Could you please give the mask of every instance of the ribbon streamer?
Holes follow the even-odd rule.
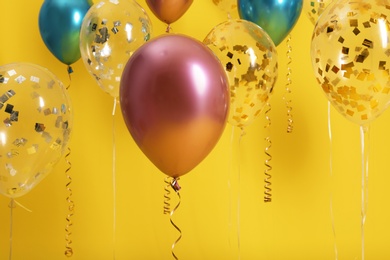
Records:
[[[264,202],[270,202],[272,201],[272,197],[271,180],[272,176],[270,173],[272,169],[272,165],[271,167],[270,162],[272,159],[272,157],[269,151],[272,145],[271,139],[268,135],[265,139],[265,140],[268,144],[265,149],[264,151],[266,156],[265,162],[264,164],[266,168],[265,167],[264,173],[265,177],[264,182],[265,182],[264,189]],[[266,107],[265,115],[267,122],[267,123],[264,128],[269,128],[271,124],[271,120],[268,114],[271,110],[271,106],[269,102],[267,102]]]
[[[68,195],[66,199],[68,206],[69,213],[66,217],[65,238],[66,245],[65,246],[65,256],[70,257],[73,255],[73,250],[71,246],[72,243],[71,236],[72,235],[71,228],[73,225],[72,218],[74,214],[74,209],[75,205],[73,199],[72,201],[72,197],[73,193],[71,188],[72,180],[72,179],[69,173],[72,167],[71,163],[68,158],[71,154],[71,150],[68,146],[68,151],[66,155],[65,156],[65,160],[68,165],[67,169],[65,171],[66,177],[68,181],[66,185],[66,190],[68,191]]]
[[[292,38],[290,33],[286,41],[287,49],[286,57],[287,59],[287,71],[286,78],[285,93],[283,97],[285,101],[286,106],[287,110],[287,133],[292,133],[293,129],[293,125],[292,104],[291,106],[292,100],[287,96],[290,96],[292,92],[291,89],[292,81],[291,77],[292,71],[290,66],[292,62],[292,58],[290,55],[292,52],[292,47],[290,43]]]
[[[176,210],[177,210],[181,203],[181,197],[179,191],[181,188],[178,183],[179,178],[176,178],[172,180],[171,185],[172,188],[175,192],[179,199],[177,204],[170,212],[170,221],[173,227],[179,232],[179,236],[176,240],[172,245],[171,250],[172,255],[174,258],[174,259],[178,260],[178,258],[174,252],[176,245],[181,239],[182,237],[182,232],[180,228],[173,222],[172,218]]]

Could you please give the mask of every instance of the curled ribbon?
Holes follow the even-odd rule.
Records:
[[[169,214],[170,212],[170,202],[168,202],[172,199],[170,197],[170,193],[171,193],[169,189],[171,186],[171,176],[170,178],[169,176],[165,178],[164,181],[166,184],[164,188],[165,193],[164,194],[164,205],[163,210],[164,214]]]
[[[178,260],[178,258],[174,252],[176,245],[181,239],[182,235],[182,232],[180,228],[173,222],[172,218],[174,214],[180,205],[181,203],[181,197],[179,191],[181,188],[178,183],[179,178],[174,178],[171,183],[171,187],[175,192],[178,197],[178,202],[176,206],[170,211],[170,221],[173,227],[179,232],[179,236],[172,245],[171,250],[172,255],[174,258],[174,259]]]
[[[270,164],[271,159],[272,161],[272,157],[269,151],[272,145],[271,139],[268,135],[265,139],[268,144],[265,149],[264,151],[266,156],[265,163],[266,168],[264,171],[265,178],[264,181],[265,182],[264,189],[264,202],[270,202],[272,201],[272,197],[271,180],[272,175],[270,173],[271,169],[272,171],[272,167]],[[265,114],[267,122],[267,123],[264,128],[269,128],[271,124],[271,120],[268,114],[271,110],[271,105],[267,101]]]
[[[288,122],[287,129],[287,133],[292,133],[293,129],[293,120],[292,109],[293,109],[291,104],[292,100],[286,96],[292,95],[291,94],[291,87],[290,89],[292,82],[291,77],[292,71],[290,65],[292,62],[292,58],[290,55],[292,52],[292,47],[290,43],[291,41],[291,33],[286,40],[287,48],[286,59],[287,57],[287,72],[286,76],[285,95],[284,94],[283,98],[285,101],[286,106],[287,110],[287,124]]]
[[[68,191],[68,195],[66,199],[68,203],[68,208],[69,212],[67,216],[66,217],[65,238],[66,245],[65,246],[65,256],[70,257],[73,255],[73,250],[71,246],[72,242],[71,237],[72,231],[71,233],[71,228],[73,225],[73,223],[71,219],[74,214],[74,202],[71,198],[73,193],[72,192],[71,186],[72,182],[72,179],[69,173],[68,173],[71,169],[71,164],[68,158],[71,154],[71,150],[68,146],[68,151],[66,155],[65,156],[65,160],[68,165],[67,169],[65,171],[66,177],[68,181],[66,185],[66,190]]]

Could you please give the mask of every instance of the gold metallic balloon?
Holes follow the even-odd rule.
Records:
[[[368,123],[383,113],[390,103],[390,87],[389,64],[390,48],[389,39],[390,29],[388,2],[384,0],[372,1],[359,0],[355,1],[341,0],[334,3],[326,9],[319,19],[312,35],[311,56],[315,75],[322,90],[338,112],[348,119],[358,124],[363,125]]]
[[[193,0],[146,0],[146,2],[149,7],[155,16],[160,20],[168,25],[176,21],[181,17],[182,17],[192,4]]]
[[[255,24],[245,20],[236,19],[224,22],[213,28],[203,41],[214,53],[221,61],[228,76],[230,95],[230,111],[228,121],[231,125],[242,128],[251,124],[259,115],[269,99],[276,81],[278,73],[277,51],[272,41],[265,31]]]

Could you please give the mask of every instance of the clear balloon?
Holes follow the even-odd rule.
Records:
[[[328,99],[342,116],[360,125],[365,125],[383,113],[390,103],[390,83],[389,70],[387,62],[389,58],[389,34],[390,23],[384,14],[388,13],[388,1],[356,1],[340,0],[330,5],[320,17],[314,29],[311,46],[311,57],[315,75],[322,90]]]
[[[303,3],[303,10],[306,14],[310,21],[315,25],[320,15],[323,13],[326,8],[333,0],[304,0]]]
[[[169,25],[176,21],[181,17],[182,17],[192,4],[193,0],[146,0],[146,2],[149,7],[155,16],[161,21]]]
[[[212,0],[213,2],[218,8],[227,13],[229,19],[235,19],[239,18],[238,11],[237,0]]]
[[[225,128],[229,107],[229,99],[227,77],[220,62],[210,50],[200,42],[188,36],[171,34],[166,34],[148,42],[135,52],[128,62],[123,73],[120,90],[120,103],[123,116],[128,129],[138,146],[154,165],[167,175],[176,178],[186,174],[195,167],[207,156],[217,143]]]
[[[90,7],[90,3],[86,0],[45,0],[41,7],[39,14],[39,28],[41,37],[47,47],[54,56],[63,63],[69,65],[80,59],[79,37],[82,20]]]
[[[7,64],[0,67],[0,113],[2,120],[0,127],[0,193],[11,198],[19,197],[27,193],[39,183],[52,169],[63,154],[67,146],[70,136],[73,123],[73,113],[70,100],[65,89],[60,81],[49,71],[37,65],[22,63]]]
[[[266,32],[257,25],[251,22],[237,19],[224,22],[213,28],[203,41],[215,54],[219,58],[223,65],[228,76],[230,95],[230,111],[228,121],[231,125],[242,128],[251,124],[260,114],[265,105],[269,100],[278,75],[278,64],[277,51],[272,41]]]
[[[238,9],[240,18],[250,21],[259,25],[271,38],[277,47],[286,37],[291,31],[297,22],[302,10],[302,0],[290,0],[286,1],[276,0],[238,0]]]
[[[119,85],[124,66],[133,52],[151,38],[152,25],[148,16],[144,10],[138,3],[133,0],[106,0],[93,5],[85,16],[80,33],[80,47],[82,59],[89,73],[95,78],[102,90],[114,97],[119,97]]]

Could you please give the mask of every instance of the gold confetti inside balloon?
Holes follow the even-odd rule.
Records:
[[[311,56],[315,75],[321,88],[334,107],[346,118],[358,124],[363,125],[368,123],[379,116],[388,107],[390,100],[390,82],[388,61],[390,56],[389,33],[389,20],[390,11],[388,1],[383,0],[373,1],[366,1],[360,0],[354,1],[342,0],[333,3],[320,17],[312,35]]]
[[[308,0],[304,0],[303,5],[303,12],[306,13],[306,14],[311,22],[315,25],[319,17],[324,11],[326,8],[333,0]]]
[[[144,10],[138,3],[133,0],[104,0],[93,5],[86,14],[83,21],[80,32],[80,46],[81,56],[85,66],[89,72],[96,80],[101,89],[115,98],[119,96],[119,89],[120,79],[125,65],[128,60],[135,50],[139,48],[144,43],[150,39],[152,26],[148,16]]]
[[[37,65],[22,63],[7,64],[0,67],[0,114],[1,118],[0,125],[0,193],[11,198],[21,197],[33,188],[49,173],[65,151],[70,135],[73,123],[73,115],[70,100],[65,89],[62,84],[50,71]]]
[[[220,24],[213,28],[203,41],[214,53],[220,60],[228,76],[230,95],[230,111],[228,121],[231,125],[242,128],[251,124],[259,115],[269,99],[276,81],[278,73],[277,51],[271,39],[264,30],[254,23],[244,20],[237,19],[227,21]]]

